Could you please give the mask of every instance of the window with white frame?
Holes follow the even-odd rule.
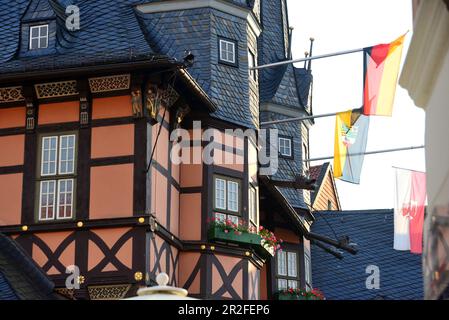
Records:
[[[303,143],[302,147],[302,151],[303,155],[302,154],[303,160],[309,159],[308,147],[307,147],[306,143]],[[309,168],[309,162],[307,161],[303,161],[303,168],[304,172],[308,172]]]
[[[304,263],[305,273],[305,278],[306,286],[310,289],[312,285],[311,268],[311,262],[310,255],[306,254],[305,255]]]
[[[74,215],[75,166],[76,144],[76,134],[63,134],[65,135],[43,136],[40,141],[40,167],[38,183],[39,204],[38,209],[38,220],[42,221],[71,219]]]
[[[221,220],[229,220],[235,223],[238,223],[238,216],[240,215],[241,199],[241,186],[240,188],[241,183],[240,180],[222,176],[214,176],[214,210],[217,211],[215,215],[216,219]]]
[[[279,137],[279,154],[282,156],[288,157],[292,157],[292,140],[291,138]]]
[[[297,252],[284,250],[282,250],[277,253],[276,257],[277,263],[277,274],[276,272],[278,290],[284,290],[290,288],[294,289],[299,288],[300,284],[299,279],[298,260],[298,256]]]
[[[49,35],[49,26],[46,24],[42,25],[32,26],[30,27],[29,40],[29,49],[31,50],[47,48],[48,47]]]
[[[257,201],[257,192],[255,188],[254,187],[250,187],[249,192],[249,219],[252,224],[257,227],[258,226]]]
[[[248,50],[248,60],[249,76],[255,81],[257,81],[256,70],[251,70],[251,68],[253,68],[257,66],[256,58],[255,54],[250,50]]]
[[[219,53],[220,61],[223,62],[232,64],[236,64],[236,44],[234,41],[222,39],[219,39]]]

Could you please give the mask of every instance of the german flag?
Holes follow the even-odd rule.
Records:
[[[392,112],[396,88],[400,66],[405,34],[389,44],[381,44],[364,49],[364,100],[363,115],[391,116]]]

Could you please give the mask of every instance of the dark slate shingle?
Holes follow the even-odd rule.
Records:
[[[358,245],[359,251],[355,256],[345,252],[343,260],[339,260],[317,247],[313,247],[312,254],[313,286],[322,290],[328,300],[369,300],[381,298],[395,300],[419,300],[424,298],[421,255],[415,255],[407,251],[398,251],[393,249],[394,225],[393,210],[368,210],[364,211],[324,211],[316,214],[317,219],[312,226],[312,232],[331,237],[335,237],[328,224],[332,226],[338,236],[348,235],[350,240]],[[380,271],[380,290],[368,290],[365,283],[369,274],[366,273],[366,268],[371,265],[378,266]]]

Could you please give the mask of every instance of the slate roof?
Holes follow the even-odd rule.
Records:
[[[0,29],[0,47],[4,50],[0,51],[0,74],[44,70],[48,70],[142,60],[147,59],[163,58],[152,49],[145,39],[135,14],[133,5],[143,1],[125,0],[120,1],[110,0],[94,1],[68,0],[17,0],[14,4],[4,1],[0,3],[0,18],[2,22]],[[50,24],[50,33],[56,33],[55,45],[47,49],[32,51],[27,51],[28,39],[21,39],[21,23],[33,22],[48,19],[55,22],[54,26]],[[65,6],[69,4],[75,4],[79,7],[82,14],[80,22],[81,27],[79,31],[71,32],[65,27]]]
[[[316,196],[318,193],[319,189],[323,183],[325,177],[330,164],[331,163],[327,162],[320,165],[312,167],[310,167],[309,172],[310,177],[311,179],[315,179],[316,181],[315,186],[316,184],[317,188],[315,191],[311,192],[311,202],[314,203]]]
[[[310,178],[318,181],[319,179],[321,175],[322,177],[323,168],[330,163],[323,163],[323,164],[315,166],[311,166],[309,170]]]
[[[217,37],[221,36],[237,41],[238,57],[247,57],[247,35],[241,31],[246,29],[246,20],[229,15],[211,8],[200,8],[194,9],[142,14],[138,14],[148,41],[155,50],[162,54],[181,59],[183,54],[187,49],[195,55],[195,65],[188,70],[204,90],[218,106],[217,112],[213,116],[245,127],[254,128],[249,103],[248,69],[241,66],[233,67],[218,63],[218,44]]]
[[[143,60],[174,60],[181,61],[185,50],[191,50],[195,54],[196,62],[193,68],[189,69],[193,77],[219,108],[213,116],[246,127],[254,127],[249,106],[249,93],[247,68],[232,68],[219,65],[211,58],[218,55],[218,50],[211,52],[214,35],[238,37],[239,44],[239,56],[247,57],[246,34],[241,30],[246,30],[246,20],[207,8],[195,10],[184,10],[151,14],[141,14],[134,6],[155,0],[109,0],[95,1],[73,0],[18,0],[12,3],[4,1],[0,4],[0,18],[3,23],[0,27],[0,46],[3,50],[0,54],[0,74],[21,73],[31,71],[60,69]],[[50,34],[55,34],[54,44],[47,49],[28,51],[27,22],[43,21],[49,22]],[[72,32],[65,29],[65,7],[70,4],[79,6],[81,27],[79,31]],[[251,9],[256,1],[242,0],[227,0],[236,5]],[[23,23],[25,31],[21,30]]]
[[[424,298],[421,255],[415,255],[407,251],[397,251],[393,249],[394,223],[393,210],[344,211],[322,212],[315,215],[316,220],[312,227],[312,232],[335,238],[328,224],[332,226],[338,236],[348,235],[351,241],[358,245],[359,252],[355,256],[345,252],[343,260],[339,260],[317,247],[313,247],[312,254],[313,286],[322,290],[328,300],[363,300],[380,299],[403,300],[418,300]],[[380,290],[367,290],[365,283],[368,276],[366,268],[371,265],[378,266],[380,271]]]
[[[289,106],[296,108],[304,108],[307,104],[310,87],[313,79],[311,71],[303,68],[296,68],[291,64],[268,68],[259,70],[260,92],[260,102],[271,102],[282,105]],[[288,60],[285,54],[284,34],[283,23],[283,14],[279,1],[262,1],[261,6],[263,31],[259,39],[259,65],[261,65]]]
[[[260,102],[286,106],[298,111],[298,115],[305,114],[311,85],[313,79],[311,71],[303,68],[296,68],[291,64],[262,69],[259,72],[259,82]],[[289,60],[286,56],[284,40],[284,32],[282,7],[280,1],[261,1],[261,12],[263,32],[259,38],[258,49],[259,65]],[[279,134],[293,138],[293,159],[279,158],[279,171],[274,175],[274,179],[285,180],[292,180],[297,175],[303,173],[302,154],[302,146],[303,140],[300,122],[289,122],[270,126],[279,130]],[[278,189],[294,208],[309,210],[309,191],[284,188]],[[261,122],[266,121],[284,119],[290,117],[273,112],[262,111],[260,115]]]
[[[49,280],[45,274],[19,245],[16,241],[0,233],[0,300],[41,300],[58,299],[61,297],[53,292],[54,284]]]

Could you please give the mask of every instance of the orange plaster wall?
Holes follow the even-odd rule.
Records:
[[[199,193],[197,194],[181,194],[180,197],[180,238],[183,240],[201,240],[201,194]]]
[[[79,101],[70,101],[68,102],[55,103],[47,104],[43,104],[39,105],[38,125],[57,123],[70,122],[74,122],[79,121]]]
[[[284,242],[296,243],[300,243],[299,237],[289,230],[281,228],[276,228],[274,232],[277,238],[281,238]]]
[[[128,96],[122,96],[102,98],[97,98],[93,99],[92,110],[92,119],[101,119],[123,117],[128,117],[133,115],[132,108],[131,97],[127,95]]]
[[[21,223],[22,193],[23,173],[13,174],[0,175],[0,225],[17,225]]]
[[[216,149],[214,151],[214,165],[238,171],[243,172],[244,170],[244,159],[242,156],[230,153],[231,152],[223,152],[222,150]]]
[[[162,128],[156,148],[154,156],[154,160],[161,165],[164,169],[168,169],[169,157],[169,142],[168,144],[169,135],[168,130],[164,128]],[[159,125],[155,125],[157,126],[153,126],[152,131],[153,129],[152,136],[152,145],[154,145],[159,129]]]
[[[0,109],[0,128],[4,128],[23,127],[25,126],[25,119],[26,111],[25,107],[17,107],[13,108],[8,108]]]
[[[203,168],[201,164],[181,164],[180,169],[180,185],[182,188],[191,187],[195,187],[202,186],[203,177],[202,176],[203,172]]]
[[[187,281],[191,275],[201,256],[200,254],[196,253],[184,252],[180,252],[179,257],[179,286],[184,287]],[[200,286],[201,270],[200,270],[189,288],[185,288],[189,291],[189,294],[200,294]]]
[[[157,220],[162,226],[167,227],[167,178],[160,173],[160,172],[153,168],[152,171],[153,172],[151,190],[151,198],[152,196],[151,207],[152,207],[151,212],[155,214]]]
[[[129,124],[127,125],[106,126],[100,127],[96,127],[92,129],[92,139],[91,158],[101,158],[132,155],[134,154],[134,124]]]
[[[96,167],[91,167],[90,209],[90,219],[97,219],[124,217],[133,216],[133,164],[124,164],[120,165],[115,165]]]
[[[14,135],[12,136],[6,136],[0,137],[0,166],[7,166],[22,165],[24,162],[24,147],[25,135]]]
[[[172,176],[175,181],[179,183],[180,181],[180,169],[181,165],[173,164],[172,162]]]
[[[171,186],[171,208],[170,213],[171,211],[170,231],[175,235],[179,237],[179,205],[180,195],[178,191],[175,187]]]
[[[239,263],[241,259],[227,256],[220,255],[216,255],[217,259],[219,260],[225,271],[228,276],[233,268]],[[219,273],[215,265],[212,268],[212,294],[216,293],[220,288],[222,286],[223,282]],[[242,272],[239,272],[232,283],[232,286],[238,295],[243,299],[243,276]],[[232,298],[230,294],[227,291],[222,297],[228,298]]]
[[[35,234],[36,237],[40,238],[53,253],[57,250],[60,245],[66,238],[70,236],[71,232],[54,232],[52,233],[43,233]],[[61,254],[58,259],[65,267],[75,264],[75,241],[72,241]],[[48,258],[39,246],[34,244],[32,248],[32,257],[35,262],[41,267],[42,267],[48,262]],[[65,272],[65,270],[59,272],[53,265],[46,273],[50,275],[60,274]]]

